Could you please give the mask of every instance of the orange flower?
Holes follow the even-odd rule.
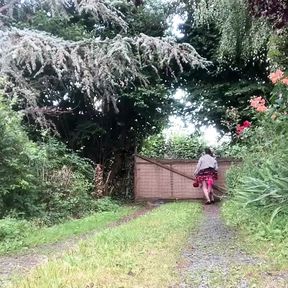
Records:
[[[286,85],[288,85],[288,78],[285,78],[281,80],[282,83]]]
[[[269,78],[272,82],[274,84],[276,83],[283,78],[284,74],[279,68],[276,72],[270,74],[269,77]]]
[[[264,105],[259,105],[256,109],[256,111],[261,112],[265,112],[268,108]]]

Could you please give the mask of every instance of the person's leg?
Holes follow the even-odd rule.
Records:
[[[208,203],[209,202],[210,203],[209,193],[208,192],[208,187],[206,181],[202,181],[202,189],[205,197]]]
[[[210,192],[210,200],[213,204],[215,201],[214,194],[213,193],[213,189],[211,189]]]
[[[214,182],[212,178],[209,178],[207,182],[207,192],[209,196],[210,201],[214,202],[214,197],[212,189],[213,185]]]

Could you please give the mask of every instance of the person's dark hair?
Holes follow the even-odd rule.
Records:
[[[208,155],[213,156],[213,154],[210,148],[205,148],[204,150],[205,154],[210,154]]]

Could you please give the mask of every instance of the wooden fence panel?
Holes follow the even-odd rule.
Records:
[[[136,154],[135,158],[134,177],[134,186],[135,200],[140,200],[171,199],[198,199],[203,198],[203,194],[200,188],[193,187],[193,180],[183,177],[186,175],[190,177],[194,177],[193,174],[196,168],[197,160],[165,160],[142,158]],[[231,164],[240,162],[236,160],[226,159],[218,159],[219,168],[218,173],[218,179],[215,184],[225,189],[225,175]],[[163,167],[169,168],[167,170]]]
[[[174,193],[173,193],[174,198],[178,199],[182,198],[201,198],[200,190],[193,187],[193,180],[188,179],[180,175],[173,173],[172,178]],[[178,171],[182,172],[182,173],[193,177],[194,172],[196,168],[197,162],[193,161],[194,162],[186,163],[188,162],[182,163],[176,163],[172,165],[173,168]]]

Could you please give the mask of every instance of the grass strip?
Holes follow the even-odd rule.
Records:
[[[233,201],[226,201],[222,208],[222,215],[227,224],[231,226],[237,227],[242,239],[243,244],[247,250],[256,255],[261,255],[262,258],[273,260],[274,263],[288,267],[288,231],[287,214],[278,214],[271,222],[271,215],[267,215],[265,208],[245,207],[240,209],[239,205]]]
[[[243,271],[242,275],[246,274],[246,278],[250,278],[251,282],[257,285],[251,287],[288,287],[287,283],[288,275],[288,232],[287,215],[279,214],[271,222],[271,215],[267,215],[265,208],[247,207],[243,208],[235,201],[231,200],[226,202],[225,202],[222,208],[222,216],[227,224],[237,229],[239,234],[238,239],[244,249],[253,256],[263,260],[264,262],[260,265],[255,265],[252,267],[247,266]]]
[[[66,254],[62,258],[51,260],[46,264],[37,268],[24,279],[16,281],[11,287],[24,288],[48,288],[71,287],[69,288],[84,287],[158,287],[167,287],[177,282],[178,276],[176,264],[191,229],[197,225],[201,211],[201,205],[195,203],[181,202],[166,204],[151,212],[124,225],[111,229],[106,229],[96,236],[82,242],[77,249]]]
[[[0,254],[3,254],[22,251],[29,248],[37,246],[41,244],[45,244],[54,243],[71,237],[77,235],[94,230],[100,230],[107,227],[110,224],[136,211],[137,207],[127,207],[123,206],[125,207],[120,207],[114,211],[100,212],[95,213],[87,217],[80,219],[71,220],[66,222],[49,227],[45,227],[37,229],[34,226],[33,230],[25,235],[24,238],[9,239],[9,241],[4,241],[0,242]]]

